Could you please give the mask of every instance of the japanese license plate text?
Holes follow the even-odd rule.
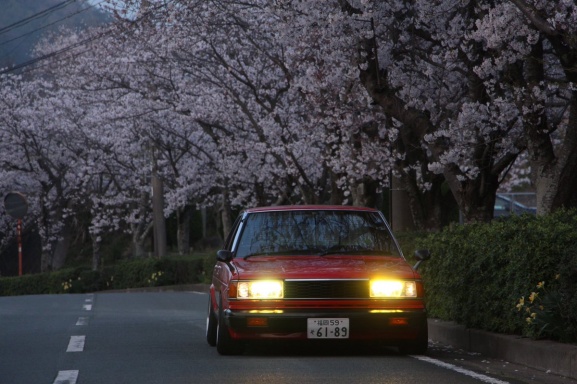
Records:
[[[349,318],[307,318],[307,338],[336,339],[349,338]]]

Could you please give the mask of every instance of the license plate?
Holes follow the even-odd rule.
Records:
[[[307,318],[307,334],[309,339],[340,339],[349,338],[349,318]]]

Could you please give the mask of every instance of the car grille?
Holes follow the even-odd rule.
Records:
[[[369,284],[368,280],[286,280],[284,283],[284,299],[309,299],[334,298],[338,299],[345,298],[369,298]]]

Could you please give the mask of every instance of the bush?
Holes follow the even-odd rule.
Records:
[[[201,257],[169,257],[158,259],[152,258],[120,262],[113,266],[105,268],[101,271],[94,271],[82,267],[57,271],[49,273],[0,278],[0,296],[5,296],[37,294],[78,293],[93,292],[103,290],[137,288],[202,283],[207,281],[206,276],[210,276],[215,259],[211,255]],[[210,265],[210,271],[204,270]]]
[[[534,337],[544,337],[569,342],[577,341],[577,252],[577,213],[573,211],[560,211],[546,216],[516,216],[489,224],[454,225],[438,233],[429,235],[415,240],[415,248],[429,248],[433,256],[431,260],[423,264],[420,271],[426,287],[429,316],[455,321],[468,327],[504,333],[516,333]],[[528,298],[539,282],[556,280],[547,294],[547,312],[538,313],[534,310],[529,313],[543,322],[536,321],[529,323],[525,314],[521,313],[518,306],[521,297]],[[558,305],[552,305],[551,300],[558,301]],[[535,330],[539,325],[543,330]]]

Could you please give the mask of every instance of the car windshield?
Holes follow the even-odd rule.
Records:
[[[246,217],[236,251],[236,256],[245,258],[264,255],[310,255],[314,254],[322,256],[337,254],[387,255],[400,257],[400,253],[386,223],[379,213],[366,211],[311,210],[301,211],[275,211],[251,213]]]

